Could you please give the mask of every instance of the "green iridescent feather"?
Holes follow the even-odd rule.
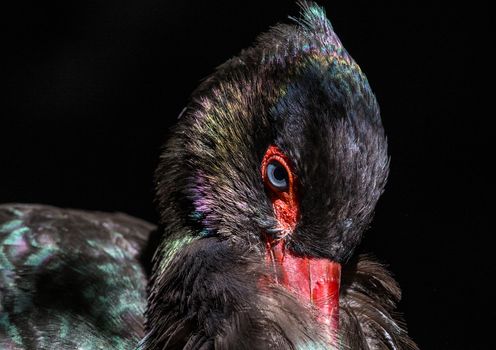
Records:
[[[146,275],[140,260],[140,255],[154,226],[123,214],[114,214],[58,209],[47,205],[0,205],[0,349],[133,349],[143,336],[143,315],[146,304]]]

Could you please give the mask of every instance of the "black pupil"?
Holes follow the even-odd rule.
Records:
[[[279,181],[284,181],[286,178],[286,171],[283,166],[279,165],[281,164],[276,164],[276,166],[274,170],[274,178]]]

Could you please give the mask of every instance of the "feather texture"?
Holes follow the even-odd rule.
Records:
[[[132,349],[141,338],[143,331],[143,316],[146,300],[146,277],[140,261],[140,254],[154,226],[123,214],[113,214],[63,209],[39,205],[16,205],[0,205],[0,349]]]
[[[396,309],[397,304],[401,298],[401,292],[399,286],[384,266],[368,255],[364,254],[352,259],[345,267],[342,277],[342,287],[340,295],[340,335],[343,346],[347,349],[400,349],[411,350],[418,349],[416,345],[408,336],[405,323]]]

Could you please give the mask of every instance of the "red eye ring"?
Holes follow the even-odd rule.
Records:
[[[278,222],[280,227],[286,231],[293,231],[299,218],[299,204],[297,199],[296,186],[296,177],[292,169],[291,163],[288,157],[275,145],[270,145],[267,150],[262,160],[261,167],[262,178],[265,186],[269,191],[269,196],[272,202],[275,216]],[[274,182],[267,172],[270,167],[270,165],[276,163],[284,169],[287,175],[287,186],[283,189],[280,187],[274,186]]]
[[[291,168],[289,160],[283,152],[275,145],[271,145],[267,150],[262,161],[262,176],[264,183],[266,187],[273,191],[278,192],[290,192],[293,186],[294,182],[294,175]],[[268,172],[270,165],[276,163],[282,166],[286,172],[288,182],[287,186],[287,190],[283,191],[279,188],[275,187],[271,181]]]

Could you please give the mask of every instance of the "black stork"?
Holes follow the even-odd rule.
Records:
[[[302,3],[301,17],[292,24],[279,24],[258,38],[255,44],[222,65],[197,88],[164,148],[156,174],[157,201],[161,219],[159,228],[126,215],[61,209],[42,205],[8,204],[0,207],[0,349],[7,349],[322,349],[416,349],[395,310],[401,291],[387,270],[368,256],[353,256],[385,185],[388,172],[387,145],[377,102],[363,72],[343,47],[321,7],[311,3]],[[144,267],[152,266],[149,276]]]

